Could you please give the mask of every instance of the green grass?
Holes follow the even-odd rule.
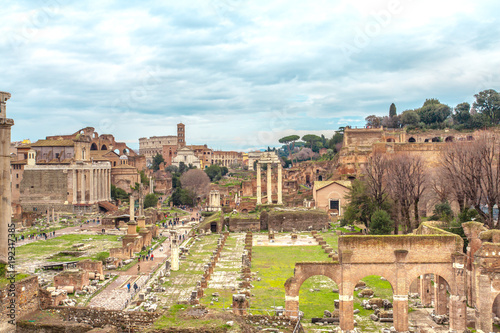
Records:
[[[335,251],[339,250],[338,249],[338,234],[337,236],[334,230],[333,232],[323,233],[319,233],[319,234],[328,245]]]
[[[47,256],[56,254],[61,251],[75,251],[78,249],[72,248],[72,245],[77,243],[94,244],[105,241],[109,243],[109,247],[117,247],[121,246],[121,242],[118,241],[119,236],[115,235],[79,235],[73,234],[71,235],[66,235],[58,236],[45,240],[41,240],[20,246],[16,248],[16,254],[23,259],[40,259]],[[92,259],[94,256],[84,257],[74,257],[72,255],[70,260],[75,260]],[[89,239],[92,238],[92,241],[83,241]]]
[[[0,277],[0,288],[3,288],[12,282],[6,277]],[[31,276],[28,274],[16,274],[15,278],[15,282],[19,281],[25,278]]]
[[[252,272],[260,272],[256,275],[261,278],[261,281],[251,281],[254,286],[251,292],[257,296],[250,299],[250,307],[257,309],[268,309],[272,306],[285,306],[285,292],[284,283],[288,278],[293,277],[295,264],[296,262],[315,261],[330,262],[331,260],[319,246],[307,246],[269,247],[255,246],[252,251]],[[333,304],[334,296],[330,287],[324,289],[328,291],[323,294],[322,292],[309,293],[309,290],[313,285],[321,283],[317,278],[312,278],[305,281],[301,289],[307,290],[307,295],[301,295],[301,307],[303,303],[307,307],[318,301],[318,297],[326,297],[330,296],[328,303]]]

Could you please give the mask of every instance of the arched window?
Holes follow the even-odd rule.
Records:
[[[92,143],[91,148],[90,146],[90,150],[98,150],[96,143]]]

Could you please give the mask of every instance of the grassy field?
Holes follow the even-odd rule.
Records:
[[[41,240],[17,247],[16,250],[16,254],[20,260],[39,259],[46,258],[50,256],[55,255],[61,251],[76,251],[76,249],[72,247],[73,244],[82,243],[91,247],[85,252],[84,256],[79,257],[71,256],[64,256],[58,255],[50,261],[79,260],[92,259],[102,252],[110,248],[121,246],[121,242],[118,240],[119,236],[115,235],[73,235],[64,235],[45,240]]]
[[[331,261],[322,249],[318,246],[258,247],[253,247],[252,254],[252,272],[258,272],[257,277],[261,277],[261,281],[252,281],[254,287],[251,292],[257,297],[251,297],[250,307],[256,309],[268,309],[272,306],[285,306],[285,291],[284,284],[287,279],[293,277],[295,262],[312,261],[320,261],[327,262]],[[314,277],[305,281],[301,289],[300,299],[301,305],[301,310],[305,312],[308,317],[314,316],[317,311],[313,311],[314,304],[332,304],[335,296],[330,290],[335,286],[332,280],[322,277]],[[309,293],[309,289],[315,289],[316,287],[322,290],[318,292]],[[325,308],[318,311],[322,313]]]

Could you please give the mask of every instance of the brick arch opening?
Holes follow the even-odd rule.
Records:
[[[408,283],[409,291],[408,295],[413,299],[418,294],[421,304],[425,307],[434,307],[434,311],[436,315],[448,315],[449,313],[450,296],[452,293],[451,287],[447,280],[438,274],[432,273],[427,273],[419,276]]]
[[[97,143],[92,143],[91,148],[90,146],[90,150],[98,150],[98,148],[96,144]]]
[[[307,278],[314,275],[326,275],[339,285],[340,323],[340,328],[345,331],[354,329],[353,315],[354,305],[353,295],[355,285],[359,280],[368,275],[375,275],[384,276],[389,282],[393,289],[393,300],[394,326],[397,331],[403,332],[408,331],[409,326],[408,315],[408,294],[410,282],[422,275],[432,273],[443,277],[449,283],[450,297],[449,305],[450,309],[450,330],[462,331],[466,329],[466,304],[464,267],[465,257],[463,253],[463,242],[461,238],[452,234],[426,234],[427,229],[423,228],[413,235],[361,236],[340,236],[338,244],[339,254],[339,262],[327,263],[296,263],[293,277],[288,279],[285,284],[285,303],[287,316],[297,317],[299,307],[299,299],[298,295],[300,287]]]
[[[335,268],[340,266],[338,263],[324,262],[311,262],[309,263],[296,263],[294,271],[294,276],[288,279],[285,283],[285,305],[286,315],[292,317],[297,317],[299,313],[299,298],[300,288],[306,280],[314,276],[325,276],[331,280],[341,288],[340,282],[341,278],[340,270]]]
[[[415,143],[416,141],[417,140],[413,137],[410,137],[408,140],[409,143]]]

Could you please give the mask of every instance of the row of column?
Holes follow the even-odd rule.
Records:
[[[267,163],[267,198],[268,204],[272,204],[272,179],[271,175],[272,163]],[[261,162],[257,161],[257,204],[262,204],[261,173]],[[278,195],[277,204],[283,204],[282,199],[282,167],[280,163],[278,163],[278,168],[277,187]]]
[[[111,200],[110,194],[111,180],[111,169],[95,169],[91,168],[89,169],[73,169],[73,204],[89,203],[93,203],[101,201],[107,201]],[[86,193],[88,188],[89,200],[87,201]]]

